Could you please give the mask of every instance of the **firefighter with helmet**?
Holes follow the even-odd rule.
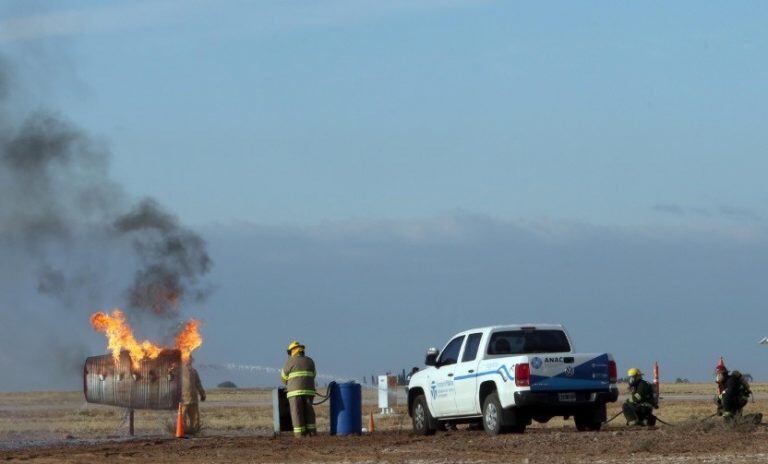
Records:
[[[748,383],[742,374],[736,370],[729,372],[722,362],[716,368],[715,373],[716,377],[715,379],[718,386],[718,395],[715,399],[717,406],[717,415],[721,416],[728,422],[733,421],[742,415],[743,408],[747,405],[751,392]]]
[[[622,410],[628,426],[654,426],[656,422],[656,418],[653,413],[653,409],[658,409],[658,403],[652,385],[642,378],[643,374],[638,368],[630,368],[627,373],[629,388],[629,397],[623,405]]]
[[[316,434],[316,426],[315,413],[313,407],[313,401],[315,394],[315,381],[316,371],[314,361],[309,357],[305,355],[305,347],[297,341],[292,341],[287,348],[288,357],[281,372],[282,381],[287,387],[287,394],[290,410],[294,436],[299,437]]]
[[[189,434],[195,434],[199,432],[201,427],[198,398],[204,402],[206,399],[206,394],[197,371],[193,366],[194,359],[190,356],[182,365],[182,409],[185,425],[185,432]]]

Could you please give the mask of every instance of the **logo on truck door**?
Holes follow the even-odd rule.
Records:
[[[453,394],[455,389],[453,380],[449,380],[437,381],[432,380],[430,387],[430,393],[434,401],[435,399],[447,397],[451,394]]]
[[[531,360],[531,366],[535,369],[540,369],[543,363],[542,359],[538,357],[533,357]]]

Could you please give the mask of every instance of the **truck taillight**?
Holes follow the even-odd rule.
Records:
[[[520,363],[515,365],[515,382],[516,386],[521,387],[526,387],[530,386],[530,367],[528,363]]]
[[[611,384],[613,384],[617,383],[617,366],[615,361],[611,360],[608,365],[609,369],[609,380]]]

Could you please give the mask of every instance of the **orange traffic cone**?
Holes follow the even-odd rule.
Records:
[[[178,438],[185,438],[184,423],[184,415],[183,408],[181,403],[179,403],[177,418],[176,426],[176,430],[175,437]]]
[[[373,412],[371,412],[369,418],[369,433],[373,433],[375,430],[375,425],[374,421]]]

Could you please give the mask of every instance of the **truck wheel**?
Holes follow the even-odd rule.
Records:
[[[501,407],[497,392],[493,392],[486,397],[483,406],[483,426],[486,432],[490,436],[495,436],[502,432],[502,427],[503,411]]]
[[[424,395],[418,395],[413,403],[411,414],[414,433],[418,435],[433,435],[437,429],[434,426],[434,420],[429,411],[426,399]]]
[[[602,422],[595,418],[595,414],[589,413],[585,414],[575,414],[574,419],[575,425],[577,430],[581,432],[588,431],[599,431],[602,426]]]
[[[524,433],[526,429],[526,425],[516,425],[512,426],[505,426],[504,431],[509,433],[516,434],[522,434]]]

